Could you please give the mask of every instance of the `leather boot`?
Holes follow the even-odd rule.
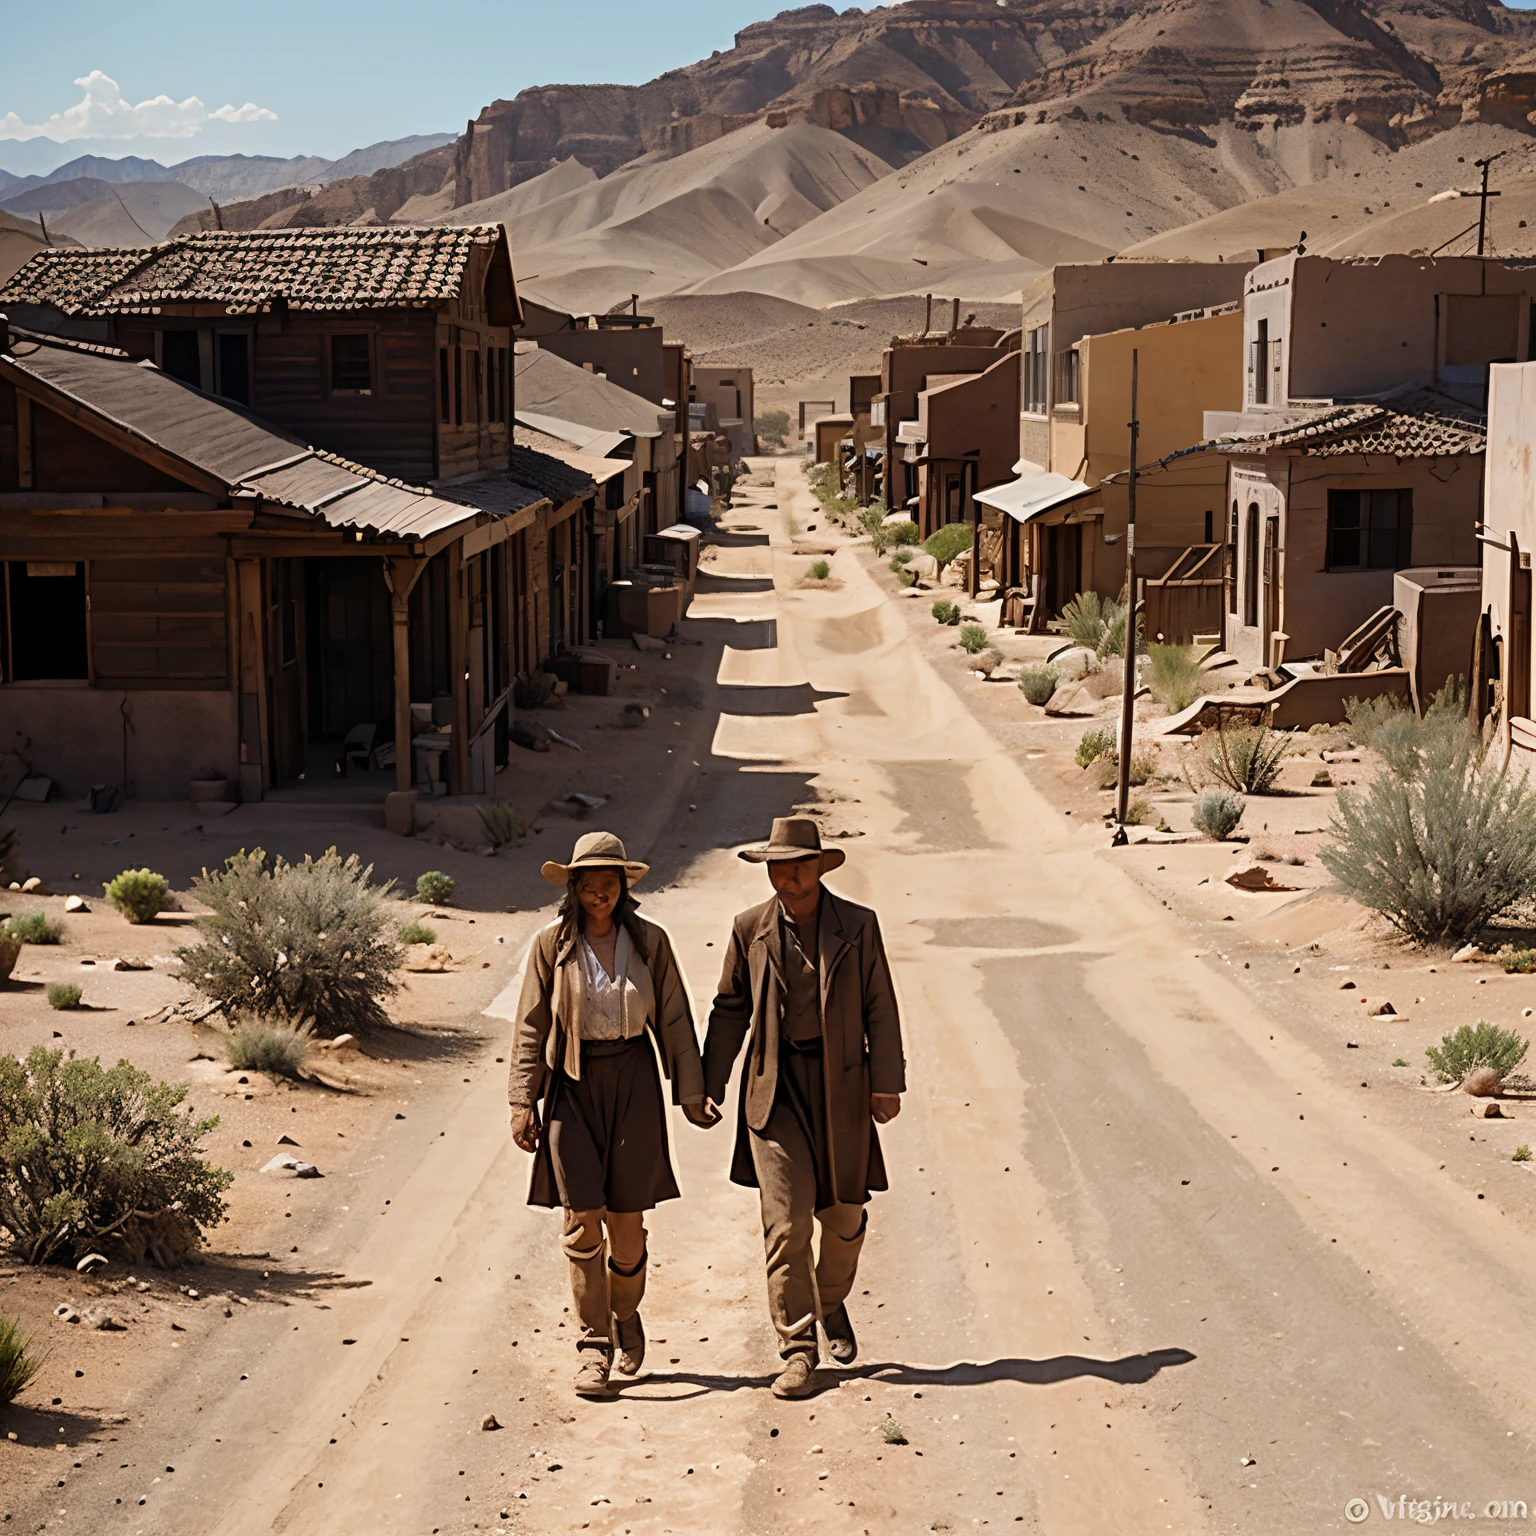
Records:
[[[573,1299],[579,1327],[577,1349],[581,1364],[575,1383],[578,1395],[601,1395],[607,1392],[607,1380],[612,1358],[612,1345],[607,1258],[600,1213],[567,1211],[561,1244],[568,1260]]]
[[[639,1308],[645,1292],[648,1261],[648,1252],[643,1252],[639,1262],[631,1269],[622,1268],[610,1255],[608,1262],[608,1291],[619,1355],[616,1368],[623,1374],[633,1376],[639,1372],[643,1364],[646,1341]]]

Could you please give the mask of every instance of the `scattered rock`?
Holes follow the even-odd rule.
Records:
[[[298,1161],[288,1154],[280,1154],[269,1160],[261,1169],[262,1174],[295,1170],[299,1165]]]
[[[54,1309],[53,1315],[66,1323],[77,1324],[81,1321],[80,1315],[70,1304],[64,1303]]]
[[[1474,1117],[1486,1119],[1495,1119],[1510,1118],[1496,1099],[1488,1098],[1471,1107],[1470,1112]]]
[[[292,1166],[296,1177],[308,1179],[325,1177],[315,1164],[300,1161],[296,1161]]]
[[[1223,877],[1224,882],[1235,888],[1252,892],[1289,892],[1297,888],[1276,880],[1268,864],[1251,858],[1234,865]]]
[[[432,945],[419,944],[406,947],[402,968],[408,972],[421,973],[442,973],[449,968],[453,958],[447,947],[437,944]]]
[[[285,1133],[277,1139],[276,1145],[281,1146],[300,1146],[301,1144]]]
[[[1503,1086],[1502,1076],[1492,1067],[1485,1066],[1475,1068],[1466,1074],[1461,1083],[1462,1091],[1472,1096],[1484,1098],[1496,1096]]]
[[[1058,688],[1043,707],[1045,713],[1050,716],[1070,716],[1091,715],[1097,712],[1100,701],[1084,683]]]
[[[42,897],[54,896],[53,890],[44,883],[40,877],[32,876],[23,882],[21,886],[22,893]]]
[[[1475,961],[1486,957],[1486,952],[1477,944],[1469,943],[1457,950],[1451,957],[1453,962],[1460,963]]]
[[[80,1273],[90,1273],[107,1265],[109,1261],[103,1254],[93,1252],[86,1255],[79,1260],[75,1267]]]
[[[66,899],[64,911],[68,914],[89,913],[90,909],[86,902],[80,896],[71,896]]]
[[[111,962],[110,969],[114,971],[151,971],[153,967],[149,961],[140,957],[117,957]]]
[[[1338,990],[1355,990],[1357,985],[1353,980],[1346,979],[1341,981],[1338,985]]]
[[[1373,1017],[1383,1017],[1396,1016],[1396,1010],[1390,1001],[1384,1001],[1369,1010],[1369,1015]]]
[[[488,1414],[484,1419],[481,1426],[482,1430],[487,1432],[500,1430],[502,1427],[494,1414]]]
[[[100,1331],[126,1331],[126,1322],[117,1319],[110,1311],[103,1309],[90,1309],[85,1315],[85,1321],[91,1327]]]

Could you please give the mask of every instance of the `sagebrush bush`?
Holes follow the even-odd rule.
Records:
[[[942,526],[925,540],[922,549],[937,560],[941,568],[972,545],[972,529],[968,523],[951,523]]]
[[[909,520],[892,525],[893,543],[899,547],[907,546],[907,558],[911,558],[912,551],[911,547],[918,545],[921,541],[920,531],[915,522]]]
[[[1521,1063],[1527,1054],[1529,1042],[1513,1030],[1501,1028],[1485,1020],[1479,1020],[1475,1027],[1462,1024],[1454,1032],[1443,1036],[1440,1046],[1430,1046],[1425,1050],[1431,1067],[1442,1082],[1461,1082],[1474,1068],[1492,1068],[1502,1083]]]
[[[419,876],[416,883],[416,896],[418,900],[433,905],[444,905],[450,902],[454,892],[455,884],[454,878],[441,871],[428,871]],[[482,822],[486,821],[486,810],[491,808],[482,808],[481,812]]]
[[[947,625],[958,622],[959,614],[959,608],[954,602],[948,599],[938,599],[933,602],[930,610],[933,618],[941,625]]]
[[[1438,761],[1455,752],[1481,750],[1469,719],[1465,687],[1460,679],[1448,681],[1431,699],[1422,718],[1396,700],[1385,696],[1363,701],[1351,698],[1345,705],[1353,740],[1377,752],[1393,772],[1404,778],[1414,778],[1430,760]]]
[[[828,579],[830,572],[830,563],[824,559],[813,562],[809,569],[809,575],[814,579],[819,581]]]
[[[192,886],[211,913],[196,920],[204,941],[177,951],[187,978],[233,1019],[248,1015],[296,1024],[309,1021],[320,1034],[355,1032],[387,1022],[382,1001],[397,991],[398,946],[388,932],[387,899],[393,884],[371,884],[372,866],[364,867],[355,854],[343,860],[333,847],[319,860],[309,856],[296,866],[279,857],[270,864],[260,848],[231,856],[221,872],[203,871]]]
[[[62,942],[63,930],[61,923],[49,918],[44,910],[40,909],[36,912],[14,916],[6,923],[4,931],[7,935],[26,944],[41,945],[54,945]]]
[[[1241,794],[1265,794],[1271,791],[1286,758],[1292,750],[1290,740],[1282,733],[1273,731],[1267,724],[1249,725],[1229,725],[1224,722],[1213,729],[1202,731],[1197,750],[1208,778]]]
[[[959,644],[961,649],[972,655],[979,654],[988,645],[988,632],[984,625],[977,623],[967,623],[960,626]]]
[[[1004,658],[1002,652],[994,647],[988,646],[975,655],[974,662],[975,669],[979,671],[986,677],[990,679],[998,667],[1003,664]]]
[[[1536,895],[1536,794],[1525,776],[1503,776],[1485,760],[1478,742],[1467,733],[1432,732],[1402,759],[1409,771],[1397,772],[1390,764],[1362,790],[1342,789],[1329,830],[1333,839],[1320,850],[1320,860],[1350,896],[1381,914],[1407,938],[1418,943],[1459,945],[1472,940],[1493,919]]]
[[[402,945],[435,944],[438,939],[435,930],[417,921],[411,921],[403,925],[398,933]]]
[[[1156,772],[1160,756],[1156,747],[1146,743],[1133,744],[1128,773],[1128,784],[1133,787],[1143,787]],[[1099,789],[1117,788],[1119,774],[1118,749],[1113,748],[1098,759],[1095,765],[1097,769],[1096,784]]]
[[[1148,661],[1147,684],[1154,698],[1170,713],[1177,713],[1196,701],[1204,693],[1205,675],[1200,666],[1199,650],[1195,647],[1153,643],[1147,647]]]
[[[199,1142],[219,1124],[217,1117],[198,1121],[179,1111],[188,1087],[161,1083],[124,1061],[106,1069],[97,1058],[66,1059],[64,1053],[37,1046],[22,1060],[0,1053],[0,1222],[18,1255],[30,1264],[74,1260],[95,1249],[142,1246],[146,1229],[152,1231],[151,1252],[174,1258],[199,1246],[204,1232],[225,1218],[224,1194],[233,1177],[205,1160]]]
[[[1527,949],[1518,951],[1510,950],[1501,952],[1498,958],[1505,972],[1511,974],[1530,974],[1536,971],[1536,950]]]
[[[239,1070],[253,1070],[290,1078],[300,1077],[312,1047],[313,1034],[309,1026],[251,1020],[244,1020],[237,1024],[233,1033],[225,1043],[225,1054],[230,1066]]]
[[[43,1358],[30,1354],[30,1340],[22,1335],[18,1324],[12,1319],[0,1317],[0,1408],[7,1406],[25,1389],[41,1370]]]
[[[1142,798],[1130,799],[1127,805],[1124,823],[1128,825],[1140,825],[1144,823],[1151,809],[1149,802]]]
[[[487,839],[493,848],[500,848],[515,842],[523,836],[526,830],[521,819],[511,805],[505,802],[498,801],[478,809]]]
[[[46,995],[48,1004],[52,1009],[59,1010],[71,1009],[79,1005],[83,995],[82,990],[78,985],[67,983],[52,983],[47,986]]]
[[[1075,760],[1080,768],[1086,768],[1103,758],[1115,755],[1118,750],[1116,734],[1112,730],[1096,726],[1085,731],[1075,751]]]
[[[1023,668],[1019,674],[1018,685],[1029,703],[1040,706],[1046,704],[1055,692],[1060,677],[1055,668],[1047,666],[1032,668]]]
[[[1242,819],[1245,807],[1243,799],[1230,791],[1211,788],[1201,792],[1196,799],[1192,813],[1192,826],[1210,840],[1222,841],[1231,836]]]
[[[125,870],[104,886],[104,893],[115,909],[133,925],[148,923],[166,906],[169,894],[169,882],[164,877],[145,868],[137,870]]]
[[[858,521],[863,530],[869,534],[874,553],[878,556],[882,556],[894,541],[893,529],[885,525],[884,520],[887,513],[883,503],[873,503],[858,514]]]
[[[890,569],[898,574],[902,574],[906,567],[915,556],[913,550],[909,548],[898,548],[896,552],[892,557],[890,563]]]

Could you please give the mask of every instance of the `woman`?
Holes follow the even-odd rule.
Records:
[[[719,1117],[706,1112],[701,1061],[688,996],[665,930],[639,916],[629,888],[649,871],[646,864],[628,860],[619,837],[598,831],[579,838],[570,863],[546,862],[542,874],[566,892],[554,920],[536,935],[529,955],[519,1005],[508,1089],[515,1144],[535,1156],[528,1203],[564,1209],[563,1238],[579,1325],[577,1395],[605,1396],[617,1341],[620,1372],[634,1376],[642,1365],[646,1340],[638,1309],[644,1293],[647,1257],[644,1211],[679,1195],[669,1157],[665,1106],[648,1032],[656,1040],[673,1095],[693,1123],[706,1127]],[[543,1098],[542,1122],[535,1106]]]

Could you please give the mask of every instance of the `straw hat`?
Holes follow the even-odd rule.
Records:
[[[631,887],[649,872],[649,864],[628,859],[623,842],[614,834],[603,830],[584,835],[577,840],[570,863],[564,864],[551,860],[542,864],[542,874],[550,883],[564,887],[573,873],[585,869],[605,868],[622,870]]]
[[[739,851],[739,857],[747,861],[759,863],[801,859],[820,855],[822,873],[838,869],[845,861],[845,853],[839,849],[826,849],[822,847],[819,824],[813,819],[804,816],[773,819],[769,841],[765,844]]]

